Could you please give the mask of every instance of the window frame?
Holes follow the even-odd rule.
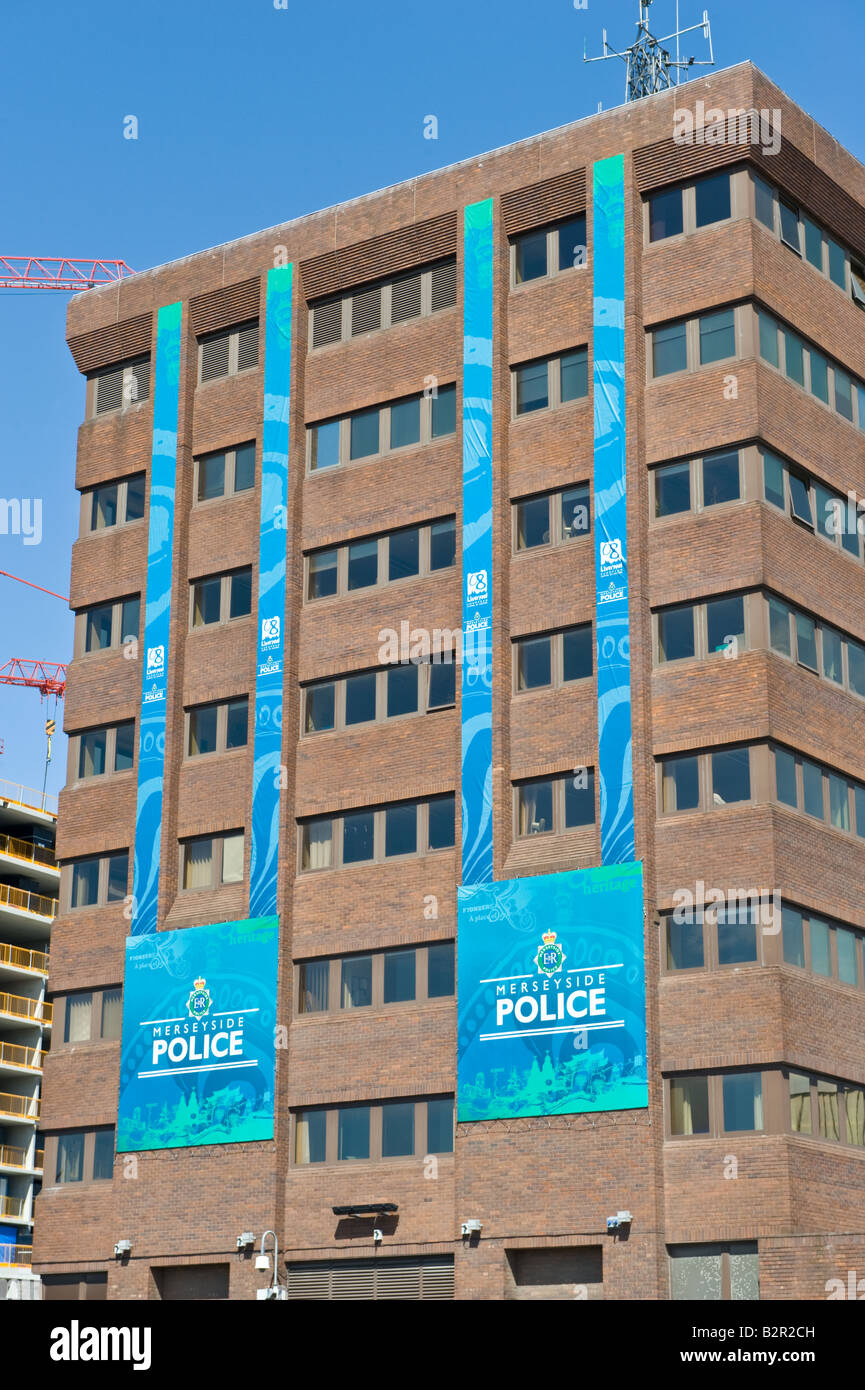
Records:
[[[863,1092],[863,1086],[854,1082],[810,1069],[791,1065],[782,1065],[780,1070],[784,1085],[786,1108],[786,1128],[782,1131],[791,1139],[827,1143],[862,1152],[865,1147],[850,1140],[847,1134],[847,1109],[844,1098],[849,1091]],[[792,1124],[790,1082],[792,1076],[807,1078],[809,1082],[810,1116],[811,1131],[794,1130]],[[819,1086],[822,1081],[835,1086],[838,1099],[839,1133],[838,1138],[820,1133]]]
[[[261,321],[257,314],[238,323],[203,333],[196,337],[196,389],[209,386],[217,382],[223,382],[235,376],[256,370],[261,366]],[[221,338],[228,338],[228,368],[227,373],[202,380],[203,357],[205,344]],[[238,353],[240,334],[250,329],[255,324],[257,331],[257,362],[250,367],[238,368]]]
[[[781,376],[835,418],[842,420],[860,434],[865,432],[865,381],[819,346],[762,304],[754,301],[752,305],[754,353],[755,361]],[[803,379],[801,383],[787,371],[787,345],[789,337],[794,337],[801,343],[803,350]],[[774,325],[777,363],[761,354],[761,316],[764,322]],[[814,354],[826,364],[827,382],[827,400],[814,390],[812,359]],[[850,382],[851,415],[838,408],[836,382],[838,374]]]
[[[458,296],[458,281],[456,256],[445,256],[419,267],[408,267],[388,277],[356,285],[335,295],[326,295],[307,302],[308,324],[308,353],[313,353],[340,346],[401,325],[436,316],[456,307]],[[372,292],[377,289],[380,293],[380,325],[356,335],[352,334],[352,304],[355,295]],[[420,276],[420,314],[392,321],[393,286],[398,281]],[[317,309],[328,307],[337,301],[340,305],[341,332],[338,339],[314,346],[314,316]],[[433,272],[447,265],[453,265],[457,282],[454,303],[432,308],[432,290]]]
[[[452,938],[441,941],[410,943],[400,943],[384,948],[377,946],[367,951],[353,951],[330,957],[305,958],[294,961],[294,1020],[321,1019],[350,1016],[360,1012],[365,1016],[374,1011],[408,1010],[429,1005],[452,1004],[455,998],[455,990],[449,995],[429,996],[429,951],[431,947],[449,945],[453,948],[455,969],[456,941]],[[415,995],[413,999],[389,1002],[384,1000],[385,960],[386,955],[400,951],[412,951],[415,956]],[[342,1003],[342,966],[344,961],[363,957],[372,957],[372,983],[370,1004],[346,1008]],[[328,965],[328,1006],[324,1009],[305,1010],[304,1005],[304,986],[303,967],[308,964]]]
[[[122,598],[110,599],[75,610],[73,647],[75,660],[97,658],[103,655],[124,649],[124,638],[134,636],[137,641],[141,639],[141,594],[131,594]],[[107,646],[86,650],[87,630],[88,619],[91,612],[108,607],[112,608],[111,623],[111,639]],[[139,618],[137,631],[133,634],[122,632],[124,605],[136,598],[139,603]]]
[[[543,843],[550,837],[575,836],[594,841],[599,826],[599,784],[594,764],[582,764],[590,778],[592,785],[593,821],[576,826],[566,826],[565,821],[566,812],[565,783],[575,775],[573,768],[565,772],[548,773],[542,776],[512,778],[511,782],[512,796],[512,841],[513,845],[532,843],[539,840]],[[520,832],[520,794],[523,787],[552,782],[552,826],[547,830],[524,833]]]
[[[361,467],[378,461],[383,458],[407,454],[413,451],[429,448],[442,442],[456,438],[459,424],[457,382],[437,382],[435,400],[441,391],[453,389],[455,393],[455,428],[453,433],[433,435],[433,396],[422,393],[416,393],[372,404],[344,415],[326,417],[307,424],[305,428],[305,477],[310,478],[327,477],[339,469]],[[378,412],[378,447],[376,451],[354,459],[350,458],[351,442],[351,421],[374,411]],[[391,446],[392,428],[391,412],[393,408],[416,401],[419,405],[419,439],[405,445]],[[317,428],[336,423],[339,429],[337,463],[323,468],[313,466],[313,441]]]
[[[85,417],[88,421],[117,416],[151,398],[152,355],[149,351],[118,363],[108,364],[93,371],[86,377],[85,398]],[[108,410],[97,412],[98,381],[100,377],[110,376],[121,373],[121,404]],[[143,395],[139,395],[138,377],[135,370],[145,363],[148,367],[147,378],[147,392]]]
[[[698,1068],[692,1070],[665,1074],[663,1078],[664,1094],[664,1142],[682,1142],[709,1141],[732,1136],[764,1135],[775,1132],[772,1123],[773,1114],[775,1110],[772,1079],[774,1068],[743,1066],[713,1070]],[[723,1081],[725,1077],[737,1075],[760,1076],[763,1123],[761,1128],[727,1130],[724,1125],[723,1108]],[[672,1086],[674,1082],[705,1078],[707,1083],[709,1129],[703,1132],[687,1134],[673,1132]]]
[[[856,303],[852,287],[854,253],[829,231],[823,222],[802,207],[796,199],[755,171],[751,171],[750,215],[754,221],[794,254],[805,264]],[[798,252],[782,235],[780,208],[783,201],[797,215],[799,242]],[[771,229],[756,213],[756,178],[771,192],[773,208],[773,225]],[[806,220],[821,234],[821,263],[818,268],[806,252]],[[830,242],[834,243],[843,254],[845,283],[842,287],[830,272]]]
[[[353,671],[341,675],[300,683],[300,724],[299,737],[305,739],[354,731],[379,725],[454,709],[456,705],[456,652],[451,648],[449,661],[436,663],[430,659],[416,662],[398,663]],[[392,715],[387,714],[388,672],[412,665],[418,669],[417,687],[418,693],[417,709]],[[372,720],[346,724],[346,680],[359,675],[375,675],[375,714]],[[307,708],[309,692],[326,686],[334,686],[334,723],[332,728],[317,730],[307,728]],[[454,699],[447,704],[430,706],[431,669],[435,665],[449,665],[455,670]]]
[[[228,753],[241,753],[249,748],[249,693],[242,693],[234,696],[184,706],[184,722],[183,761],[196,763],[200,760]],[[192,717],[197,711],[215,707],[217,716],[216,733],[216,747],[208,752],[195,754],[191,751]],[[228,706],[245,701],[247,708],[246,741],[229,749],[227,745]]]
[[[511,655],[512,677],[511,692],[512,698],[542,694],[554,690],[576,687],[595,678],[596,668],[593,622],[571,623],[565,628],[528,633],[511,638]],[[520,665],[520,651],[523,643],[549,638],[551,645],[550,655],[551,679],[547,684],[522,688],[519,683]],[[564,637],[570,633],[589,630],[592,659],[592,669],[587,675],[568,680],[564,679]]]
[[[755,806],[768,799],[764,792],[768,792],[768,760],[761,751],[768,748],[768,743],[762,742],[751,743],[735,742],[711,748],[688,749],[656,756],[656,818],[665,821],[677,816],[692,816],[725,811],[734,814]],[[748,799],[716,806],[713,799],[712,759],[714,754],[747,750],[749,757],[750,795]],[[699,801],[696,807],[667,810],[664,805],[665,768],[670,763],[682,758],[696,758],[698,762],[698,787]]]
[[[204,574],[189,579],[188,620],[188,633],[207,632],[235,622],[249,621],[253,616],[256,603],[256,596],[254,583],[255,567],[251,564],[237,567],[230,570]],[[196,586],[218,579],[220,583],[220,616],[215,622],[194,624]],[[250,576],[250,609],[248,613],[239,614],[234,617],[230,617],[231,589],[232,578],[247,572]]]
[[[865,824],[859,829],[857,825],[856,808],[856,791],[860,788],[865,795],[865,784],[845,772],[771,738],[767,744],[772,758],[770,792],[770,803],[779,810],[797,814],[813,824],[818,824],[825,830],[841,834],[856,841],[865,840]],[[780,800],[778,795],[775,773],[775,755],[778,751],[795,759],[796,807]],[[804,773],[803,766],[805,762],[818,768],[821,772],[822,816],[818,818],[805,809]],[[848,829],[834,824],[832,818],[830,780],[834,776],[846,784]]]
[[[70,1189],[75,1191],[113,1182],[113,1168],[116,1157],[116,1141],[115,1126],[70,1127],[44,1133],[43,1186],[55,1189]],[[59,1152],[59,1141],[62,1136],[81,1134],[84,1140],[83,1146],[82,1177],[80,1181],[65,1183],[56,1178]],[[96,1139],[97,1133],[106,1133],[110,1131],[113,1136],[112,1178],[97,1178],[94,1174]]]
[[[317,604],[355,597],[396,584],[405,584],[448,572],[457,566],[460,539],[455,515],[437,518],[408,527],[400,527],[370,536],[358,536],[346,541],[305,552],[303,558],[303,604]],[[403,530],[419,530],[419,573],[392,579],[388,578],[390,537]],[[377,546],[377,579],[375,584],[355,589],[348,589],[349,546],[365,542],[375,542]],[[337,567],[336,590],[333,594],[310,597],[311,563],[312,556],[337,551]],[[432,528],[446,522],[452,522],[454,533],[454,558],[453,565],[431,569],[432,547]]]
[[[95,988],[65,991],[51,996],[54,1007],[54,1026],[52,1034],[52,1045],[55,1050],[72,1049],[87,1043],[102,1042],[121,1042],[121,1031],[114,1037],[105,1036],[102,1031],[105,995],[119,993],[122,1001],[122,983],[114,985],[101,985]],[[88,1038],[69,1042],[66,1037],[69,1023],[69,1011],[71,1003],[83,994],[91,995],[90,1033]]]
[[[297,876],[308,875],[340,870],[358,870],[373,864],[381,865],[425,858],[433,855],[454,853],[457,842],[457,807],[455,794],[451,792],[420,798],[407,798],[385,803],[347,807],[330,815],[303,816],[297,819]],[[397,855],[385,855],[386,814],[388,810],[408,806],[416,807],[416,850]],[[343,825],[345,815],[369,813],[373,816],[373,853],[371,857],[346,863],[343,859],[344,838]],[[454,844],[437,848],[429,848],[429,803],[450,798],[454,805]],[[317,867],[304,865],[304,840],[310,825],[330,823],[331,862]]]
[[[120,478],[108,479],[82,490],[80,496],[79,538],[104,534],[144,524],[148,517],[149,491],[147,475],[143,469],[138,472],[127,474]],[[117,520],[110,526],[96,527],[92,526],[92,512],[94,495],[103,488],[117,487]],[[130,483],[141,480],[144,482],[144,509],[141,517],[126,519],[129,487]]]
[[[215,831],[204,835],[184,836],[178,843],[178,896],[236,888],[248,882],[248,847],[245,826],[234,829]],[[210,882],[194,887],[185,885],[184,881],[188,850],[191,844],[210,840],[213,847],[211,854]],[[243,871],[240,879],[223,882],[224,864],[224,840],[238,835],[243,838]]]
[[[514,558],[534,555],[556,547],[565,546],[592,535],[593,507],[592,484],[590,480],[582,480],[553,490],[511,498],[511,553]],[[550,539],[535,546],[519,547],[519,509],[522,505],[542,499],[548,500]],[[564,536],[564,521],[563,500],[566,493],[580,490],[585,492],[588,524],[587,529]]]
[[[108,900],[108,888],[110,873],[110,861],[125,854],[127,858],[127,869],[126,888],[129,889],[129,861],[131,857],[129,848],[122,847],[115,850],[86,855],[64,860],[60,868],[60,887],[59,896],[63,912],[77,913],[91,911],[105,907],[113,907],[123,904],[129,896],[128,891],[120,898]],[[95,862],[98,864],[97,879],[97,897],[94,903],[78,905],[73,903],[73,873],[76,865]]]
[[[290,1166],[295,1169],[310,1169],[314,1171],[346,1164],[408,1164],[429,1156],[428,1104],[435,1101],[451,1100],[453,1108],[453,1140],[451,1149],[435,1152],[439,1159],[453,1155],[456,1130],[456,1111],[455,1098],[452,1093],[436,1093],[420,1097],[415,1095],[382,1097],[367,1101],[348,1102],[341,1105],[323,1105],[291,1108]],[[411,1154],[382,1156],[383,1108],[389,1104],[414,1104],[413,1149]],[[338,1158],[339,1114],[342,1110],[369,1109],[369,1155],[365,1159]],[[325,1142],[325,1156],[323,1160],[305,1162],[298,1159],[299,1123],[311,1112],[324,1113],[326,1117]]]
[[[727,363],[740,361],[748,356],[750,324],[746,312],[751,307],[748,302],[739,301],[732,304],[724,304],[708,308],[699,314],[665,320],[646,327],[646,385],[676,380],[695,373],[717,371]],[[700,325],[702,321],[726,311],[733,311],[734,354],[702,364],[700,359],[701,349]],[[656,374],[654,361],[655,347],[654,339],[656,331],[684,324],[686,364],[674,371]]]
[[[588,229],[587,210],[583,209],[561,218],[552,223],[545,223],[535,227],[523,229],[509,236],[509,288],[511,292],[522,291],[525,287],[558,278],[575,270],[587,269],[589,262]],[[546,270],[543,276],[537,276],[525,281],[517,280],[517,252],[520,241],[530,236],[540,236],[543,233],[546,238]],[[583,248],[586,257],[580,262],[560,269],[558,235],[561,229],[582,218],[584,226],[584,237]]]
[[[114,724],[96,726],[75,731],[69,735],[68,784],[90,783],[96,779],[120,777],[133,773],[137,770],[138,754],[137,720],[120,720]],[[80,773],[82,746],[81,741],[86,735],[105,733],[105,772],[84,774]],[[131,727],[133,731],[133,758],[131,767],[118,769],[116,765],[117,753],[117,736],[119,729]]]
[[[228,448],[207,451],[194,456],[193,460],[192,509],[205,508],[238,496],[254,496],[258,484],[259,466],[257,439],[243,440]],[[212,498],[199,498],[199,492],[201,477],[201,465],[211,458],[223,457],[225,461],[224,489],[222,493]],[[252,487],[236,490],[236,467],[238,450],[251,444],[254,450],[253,469]]]
[[[757,468],[759,463],[758,446],[754,444],[714,449],[684,458],[666,460],[650,467],[649,502],[650,512],[649,521],[651,526],[670,525],[688,516],[711,513],[759,499],[761,494],[758,488]],[[738,455],[739,498],[714,503],[705,501],[704,463],[722,455]],[[689,481],[689,506],[679,511],[659,515],[658,477],[664,469],[687,468]]]
[[[730,591],[715,595],[709,595],[683,603],[663,605],[652,610],[653,668],[659,670],[668,667],[677,667],[687,662],[725,659],[725,651],[709,651],[708,640],[708,604],[720,600],[742,599],[744,630],[743,642],[739,649],[742,653],[758,647],[756,637],[761,631],[762,608],[755,606],[755,600],[761,597],[759,590],[742,591]],[[694,655],[685,657],[663,658],[661,652],[661,619],[667,612],[687,610],[693,611]]]
[[[592,363],[588,344],[578,344],[555,354],[542,356],[511,364],[509,368],[510,380],[510,419],[512,423],[544,416],[547,412],[565,407],[574,407],[591,400],[592,392]],[[531,411],[518,411],[518,375],[521,369],[541,365],[546,365],[547,383],[547,405]],[[563,359],[576,353],[585,353],[587,388],[585,394],[566,400],[562,399],[561,374]]]
[[[643,245],[645,250],[676,243],[697,234],[748,217],[750,211],[746,186],[748,175],[746,165],[737,167],[717,169],[684,181],[680,180],[648,190],[642,195],[642,225]],[[730,216],[698,227],[696,216],[696,185],[703,179],[715,177],[725,173],[729,174],[730,186]],[[654,196],[679,190],[682,195],[682,232],[651,240],[651,203]]]

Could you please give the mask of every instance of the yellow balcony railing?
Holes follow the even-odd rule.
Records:
[[[8,1245],[0,1244],[0,1266],[13,1266],[30,1267],[32,1259],[32,1247],[20,1245]]]
[[[21,1217],[24,1213],[25,1199],[22,1197],[4,1196],[0,1196],[0,1217]]]
[[[0,834],[0,853],[18,859],[56,869],[57,865],[54,853],[51,848],[37,844],[4,834]]]
[[[17,1019],[41,1023],[49,1025],[53,1022],[53,1005],[48,1002],[24,996],[14,995],[0,991],[0,1013]]]
[[[4,1165],[9,1167],[26,1168],[26,1159],[27,1153],[26,1149],[16,1147],[4,1144],[0,1144],[0,1165]]]
[[[0,883],[0,906],[7,905],[44,918],[53,919],[57,912],[58,902],[56,898],[41,895],[12,887],[6,884]]]
[[[40,1149],[38,1147],[35,1151],[34,1160],[34,1169],[41,1171],[44,1167],[44,1148]]]
[[[58,799],[56,795],[43,793],[22,784],[14,783],[5,779],[0,779],[0,796],[5,800],[33,809],[41,810],[56,818],[58,807]]]
[[[49,957],[47,953],[18,946],[7,943],[0,942],[0,965],[7,965],[47,975],[48,971]]]
[[[20,1096],[15,1094],[0,1092],[0,1117],[10,1117],[18,1119],[30,1119],[35,1123],[40,1118],[41,1102],[39,1097]]]
[[[38,1047],[26,1047],[21,1045],[4,1042],[0,1042],[0,1064],[5,1063],[29,1070],[40,1071],[43,1065],[44,1051]]]

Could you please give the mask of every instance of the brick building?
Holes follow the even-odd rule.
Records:
[[[34,1265],[55,1297],[133,1298],[251,1298],[266,1281],[241,1235],[276,1231],[280,1273],[293,1297],[819,1298],[865,1262],[865,1065],[863,1061],[865,756],[853,737],[865,699],[865,571],[854,502],[865,490],[865,168],[748,63],[77,297],[69,304],[68,343],[88,388],[75,472],[83,510],[70,581],[77,635],[65,706],[71,769],[60,807],[61,900],[51,956],[56,1018],[89,999],[90,1040],[65,1046],[61,1027],[45,1066],[45,1184],[37,1205]],[[465,762],[466,671],[431,661],[388,668],[382,633],[460,632],[464,510],[475,398],[463,379],[479,363],[491,372],[491,862],[495,881],[593,868],[603,860],[594,530],[600,418],[597,348],[606,318],[599,282],[598,167],[622,156],[624,238],[605,237],[624,269],[628,674],[636,861],[643,863],[648,1105],[453,1123],[458,1020],[453,983]],[[121,1044],[102,1030],[104,1003],[122,985],[127,934],[259,918],[265,838],[256,846],[259,738],[265,771],[278,769],[279,857],[272,862],[279,926],[274,1140],[112,1152]],[[262,592],[273,592],[261,479],[275,468],[284,576],[284,669],[261,661]],[[473,210],[492,213],[488,279],[466,260]],[[478,353],[467,276],[491,308],[491,351]],[[158,684],[167,663],[162,714],[147,705],[139,642]],[[673,121],[676,105],[696,114],[693,140]],[[736,111],[768,112],[746,139]],[[169,475],[170,526],[153,523]]]

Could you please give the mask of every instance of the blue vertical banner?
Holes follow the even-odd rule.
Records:
[[[493,202],[491,198],[465,207],[464,220],[463,468],[463,549],[462,553],[463,635],[461,694],[462,880],[463,886],[493,881],[492,796],[492,343],[493,314]]]
[[[143,671],[139,726],[138,773],[131,936],[156,932],[157,926],[170,630],[179,397],[182,302],[177,302],[158,309],[153,408],[153,427],[150,484]]]
[[[593,339],[594,483],[599,776],[601,824],[601,855],[603,864],[627,863],[635,859],[627,542],[625,364],[624,155],[618,155],[593,164]]]
[[[277,908],[281,753],[285,638],[286,574],[293,268],[292,263],[268,271],[266,309],[259,561],[259,578],[249,916],[253,917],[275,915]]]

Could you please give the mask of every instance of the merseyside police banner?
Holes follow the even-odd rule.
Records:
[[[258,918],[127,937],[117,1135],[118,1153],[272,1139],[274,1132],[275,1019],[277,966],[277,917]]]
[[[460,888],[458,892],[458,1120],[463,1121],[634,1109],[647,1106],[642,864],[634,862]]]

